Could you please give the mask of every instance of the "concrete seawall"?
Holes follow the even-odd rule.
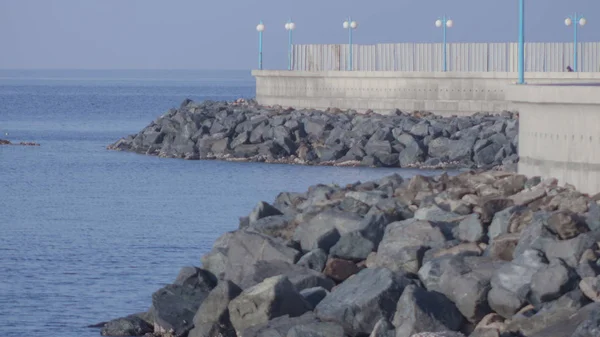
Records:
[[[559,182],[572,184],[585,193],[595,194],[600,192],[600,85],[538,85],[518,86],[507,86],[506,95],[520,115],[519,146],[518,150],[520,157],[518,169],[520,173],[531,176],[535,175],[558,178]]]
[[[301,108],[326,109],[332,107],[343,109],[371,110],[384,113],[397,108],[406,111],[422,110],[429,111],[442,115],[466,115],[481,111],[496,112],[513,109],[511,103],[506,98],[506,90],[517,78],[517,73],[497,72],[398,72],[376,71],[368,72],[324,71],[320,72],[260,70],[251,72],[256,78],[256,97],[259,104],[290,106]],[[600,82],[600,73],[575,73],[560,72],[556,73],[527,73],[527,83]]]

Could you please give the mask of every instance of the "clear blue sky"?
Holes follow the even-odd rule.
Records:
[[[265,68],[284,68],[286,63],[287,34],[283,26],[290,15],[296,23],[295,43],[347,43],[347,34],[342,28],[342,21],[350,14],[360,25],[355,34],[355,42],[369,44],[381,42],[431,42],[441,40],[441,30],[435,28],[434,21],[445,12],[456,23],[449,33],[449,42],[517,41],[517,0],[239,0],[0,0],[0,68],[135,69],[250,69],[256,66],[257,38],[256,25],[261,18],[266,25],[264,50]],[[573,41],[572,28],[565,27],[563,21],[567,14],[578,11],[586,15],[589,24],[579,31],[581,41],[600,41],[600,0],[526,0],[527,21],[526,25],[527,39],[531,41]]]

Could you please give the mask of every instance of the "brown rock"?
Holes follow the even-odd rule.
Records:
[[[578,219],[577,215],[569,211],[559,211],[554,213],[549,217],[548,222],[548,226],[552,231],[558,235],[560,239],[567,240],[578,236],[579,234],[584,233],[589,231],[588,227]]]
[[[511,175],[496,181],[492,185],[501,192],[503,196],[508,196],[513,195],[523,190],[526,182],[527,181],[527,177],[523,175]]]
[[[533,218],[534,211],[527,209],[521,212],[516,212],[512,214],[509,220],[509,224],[508,233],[519,233],[526,227],[530,224]]]
[[[549,205],[556,207],[560,210],[569,210],[575,213],[584,213],[588,211],[588,206],[589,198],[576,191],[566,191],[561,193],[560,193],[553,198]]]
[[[451,247],[452,248],[443,249],[438,251],[433,254],[433,258],[435,258],[446,255],[456,255],[465,252],[472,252],[481,255],[483,251],[482,250],[476,243],[464,243]]]
[[[358,272],[360,270],[356,264],[350,261],[336,258],[330,258],[327,262],[325,269],[322,273],[337,282],[342,282]]]
[[[490,223],[496,213],[514,205],[514,201],[512,199],[502,198],[495,198],[491,199],[487,199],[482,201],[480,205],[481,209],[482,209],[481,218],[482,223]]]
[[[520,233],[509,233],[500,235],[494,238],[490,244],[489,249],[490,257],[495,260],[497,259],[507,261],[512,261],[513,257],[514,250],[518,243],[520,238]]]
[[[535,188],[528,190],[524,190],[508,198],[512,199],[515,205],[527,205],[531,203],[536,200],[543,198],[546,194],[546,190],[543,187],[537,186]]]

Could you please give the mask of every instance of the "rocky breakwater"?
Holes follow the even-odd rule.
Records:
[[[286,109],[279,107],[262,107],[251,101],[221,102],[206,101],[201,103],[185,100],[179,109],[173,109],[153,122],[137,134],[128,136],[107,147],[113,150],[120,150],[164,157],[192,159],[218,159],[330,165],[355,165],[397,167],[449,167],[488,168],[502,165],[513,166],[517,162],[518,122],[516,115],[507,112],[496,116],[481,114],[468,117],[454,117],[444,118],[427,113],[404,114],[398,110],[386,116],[372,113],[361,114],[351,111],[341,111],[333,109],[327,111]]]
[[[205,337],[348,337],[366,336],[377,337],[461,337],[572,337],[597,336],[600,329],[600,207],[597,198],[581,194],[569,186],[559,187],[556,181],[496,171],[462,173],[456,176],[416,177],[405,181],[397,174],[379,180],[342,186],[316,184],[303,193],[281,192],[272,204],[260,202],[247,217],[240,218],[239,230],[223,234],[215,243],[211,251],[202,257],[202,267],[184,267],[173,283],[153,293],[150,311],[109,322],[102,327],[102,335],[141,335]]]

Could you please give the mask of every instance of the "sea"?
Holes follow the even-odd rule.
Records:
[[[0,337],[88,337],[101,335],[99,329],[87,328],[92,324],[146,310],[150,307],[152,293],[174,280],[182,266],[201,266],[200,257],[211,249],[213,241],[223,233],[237,229],[240,217],[248,214],[260,200],[272,202],[280,191],[305,191],[309,186],[319,183],[343,184],[380,178],[396,172],[408,178],[417,174],[433,174],[439,172],[398,169],[302,166],[274,164],[168,159],[107,150],[106,146],[127,135],[136,133],[169,109],[178,106],[186,97],[195,100],[230,100],[255,97],[255,85],[249,71],[128,70],[0,70],[0,138],[14,142],[25,141],[38,142],[40,147],[16,146],[0,146]]]

